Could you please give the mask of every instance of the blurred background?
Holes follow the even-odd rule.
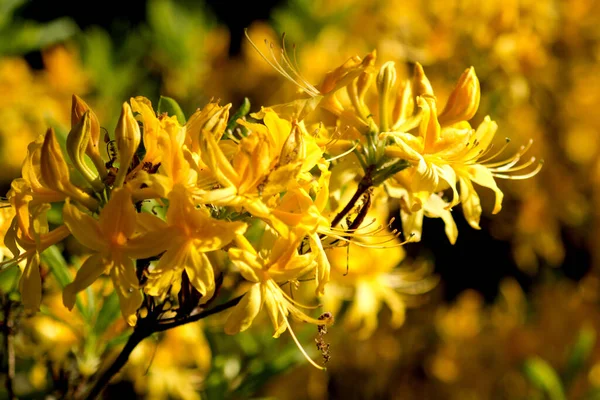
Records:
[[[385,305],[375,308],[376,319],[369,329],[346,329],[342,317],[354,302],[345,300],[340,319],[328,332],[332,358],[325,373],[310,368],[287,337],[273,341],[268,325],[234,337],[225,337],[218,318],[171,332],[143,343],[116,383],[105,392],[150,398],[409,399],[600,399],[600,346],[595,338],[600,327],[600,116],[594,109],[600,105],[600,2],[592,0],[489,0],[425,0],[409,2],[398,0],[300,0],[233,3],[218,1],[131,0],[122,8],[99,2],[0,0],[0,193],[4,194],[18,175],[28,144],[50,126],[65,133],[69,130],[71,95],[78,94],[94,109],[106,130],[113,131],[123,101],[140,94],[157,104],[160,94],[176,99],[188,115],[214,97],[237,108],[247,96],[255,109],[293,99],[297,90],[261,59],[243,36],[244,27],[257,44],[265,38],[277,44],[283,32],[303,74],[312,84],[353,55],[363,56],[376,48],[379,62],[392,60],[408,78],[416,61],[422,64],[439,98],[447,97],[464,68],[474,66],[481,83],[481,104],[475,120],[489,115],[499,123],[498,136],[510,138],[516,149],[533,138],[532,154],[545,160],[543,171],[527,181],[499,182],[505,196],[502,213],[492,216],[493,195],[481,198],[484,211],[480,230],[471,229],[457,208],[453,213],[459,229],[458,243],[451,245],[444,235],[441,219],[425,219],[423,240],[400,249],[396,262],[430,262],[441,281],[433,291],[410,302],[402,327],[390,325],[391,312]],[[93,344],[85,343],[81,325],[65,311],[65,316],[41,314],[23,321],[17,348],[19,388],[24,398],[41,398],[72,378],[63,373],[76,361],[79,375],[90,374],[102,361]],[[309,329],[299,333],[307,347],[312,347],[315,331]],[[62,307],[59,296],[48,296],[48,306]],[[114,337],[123,327],[110,326],[105,334]],[[358,290],[352,284],[342,290]]]

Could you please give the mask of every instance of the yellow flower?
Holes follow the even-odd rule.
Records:
[[[41,303],[42,286],[40,271],[40,255],[45,249],[69,236],[69,230],[63,225],[49,232],[46,214],[50,207],[48,204],[32,204],[32,192],[26,181],[21,178],[13,181],[8,197],[12,207],[16,214],[4,238],[4,243],[13,255],[14,259],[8,261],[15,262],[26,261],[19,284],[19,289],[24,307],[30,311],[38,311]]]
[[[308,316],[298,308],[299,304],[283,291],[278,282],[286,282],[295,280],[315,269],[314,254],[299,255],[296,249],[298,243],[281,237],[276,240],[267,255],[257,252],[244,236],[238,235],[236,239],[237,248],[231,248],[228,252],[231,260],[239,269],[242,276],[248,281],[252,283],[249,289],[240,302],[232,311],[225,324],[225,333],[234,334],[248,329],[257,315],[264,306],[275,329],[274,338],[278,337],[288,329],[292,337],[306,358],[317,368],[322,368],[310,359],[298,341],[289,324],[288,317],[290,313],[299,320],[319,325],[327,325],[330,321],[314,319]]]
[[[471,118],[477,110],[479,101],[479,83],[472,67],[464,72],[443,111],[438,116],[436,102],[431,86],[421,67],[417,63],[411,89],[416,96],[417,114],[420,120],[415,134],[398,131],[381,133],[379,137],[391,139],[391,145],[386,147],[386,156],[408,159],[416,168],[399,172],[399,177],[409,175],[407,190],[411,192],[410,212],[418,212],[434,193],[450,188],[453,195],[446,208],[450,208],[462,201],[464,214],[471,226],[477,229],[481,212],[479,197],[473,187],[472,182],[491,189],[496,193],[496,200],[493,213],[500,212],[503,195],[493,178],[516,179],[525,179],[537,174],[541,168],[541,162],[531,172],[520,175],[511,174],[533,165],[535,158],[515,167],[530,146],[523,147],[513,156],[501,161],[494,161],[495,157],[501,153],[503,149],[495,154],[489,155],[492,140],[498,125],[487,116],[477,129],[472,129],[467,120]],[[460,198],[457,191],[457,181],[460,185]],[[403,113],[409,116],[412,110]]]
[[[136,234],[137,213],[134,207],[128,187],[123,187],[113,191],[110,200],[100,212],[98,220],[80,210],[67,199],[63,211],[63,217],[66,225],[74,236],[80,243],[94,251],[92,255],[86,260],[78,271],[74,281],[66,286],[63,293],[63,302],[67,308],[72,309],[74,305],[77,293],[85,289],[104,273],[109,273],[120,300],[121,310],[124,317],[130,325],[135,325],[137,320],[136,311],[141,304],[142,300],[134,259],[142,259],[157,255],[164,250],[164,240],[158,235]]]
[[[177,185],[169,196],[169,206],[166,223],[158,218],[148,214],[144,215],[146,227],[152,227],[153,231],[160,235],[163,241],[161,247],[166,250],[155,267],[150,272],[145,292],[153,296],[163,296],[174,282],[181,281],[182,272],[187,272],[190,282],[203,297],[202,302],[209,301],[215,289],[215,283],[213,267],[206,253],[218,250],[230,243],[237,234],[243,234],[248,226],[242,222],[230,222],[217,220],[211,217],[207,209],[197,208],[191,199],[190,195],[183,186]]]
[[[216,141],[214,134],[203,131],[200,142],[202,160],[212,173],[220,187],[213,190],[198,189],[194,193],[200,203],[226,206],[243,207],[254,216],[271,223],[280,234],[286,236],[288,230],[286,226],[272,216],[271,212],[265,201],[272,197],[277,197],[288,188],[298,186],[297,177],[312,168],[318,159],[314,152],[320,152],[317,146],[311,146],[304,140],[305,136],[300,127],[281,118],[270,109],[262,109],[264,125],[238,121],[251,130],[248,136],[240,140],[230,161],[224,151],[225,143]]]

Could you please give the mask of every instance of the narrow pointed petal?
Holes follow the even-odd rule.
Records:
[[[485,166],[476,164],[477,165],[470,166],[468,169],[469,174],[472,181],[482,186],[489,188],[495,192],[495,203],[494,208],[492,212],[494,214],[498,213],[502,209],[503,192],[499,188],[496,183],[492,174]]]
[[[35,312],[39,311],[42,294],[42,285],[40,271],[39,269],[40,259],[38,252],[34,252],[29,256],[27,258],[27,262],[19,282],[19,290],[21,294],[21,300],[24,306],[27,311]]]
[[[110,240],[115,240],[124,244],[124,240],[132,236],[135,230],[136,224],[136,211],[131,198],[131,191],[127,188],[119,188],[112,192],[111,198],[106,206],[101,211],[99,219],[99,225],[102,232]]]
[[[100,252],[105,252],[108,246],[105,236],[101,230],[97,220],[79,210],[67,200],[63,208],[63,218],[65,224],[76,239],[85,246],[93,250]]]
[[[465,179],[464,177],[460,177],[459,180],[460,184],[461,200],[463,214],[469,225],[475,229],[480,229],[479,223],[482,212],[482,209],[479,197],[469,179]]]
[[[63,291],[63,303],[70,311],[73,307],[76,300],[76,296],[79,292],[84,290],[94,282],[98,277],[104,273],[107,268],[106,262],[100,254],[94,254],[88,258],[77,272],[74,281],[66,286]]]
[[[224,329],[225,333],[232,335],[244,331],[249,328],[262,307],[264,301],[261,294],[260,284],[253,284],[240,302],[234,307],[225,324]]]

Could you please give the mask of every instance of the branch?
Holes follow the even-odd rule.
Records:
[[[158,325],[154,328],[154,332],[160,332],[164,331],[183,325],[194,322],[207,317],[214,314],[221,312],[236,305],[240,302],[244,295],[241,295],[237,297],[213,308],[193,315],[186,315],[176,319],[171,322],[163,323],[159,321]]]
[[[137,326],[118,356],[106,371],[101,375],[87,395],[84,399],[91,400],[96,398],[108,384],[114,375],[116,375],[128,360],[130,355],[137,345],[143,340],[154,333],[161,332],[183,325],[194,322],[220,312],[237,305],[244,295],[241,295],[227,302],[194,315],[186,315],[169,322],[162,322],[155,318],[160,314],[160,310],[155,314],[148,315],[148,317],[140,321],[138,326]]]

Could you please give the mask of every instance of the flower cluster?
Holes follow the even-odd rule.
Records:
[[[5,263],[23,262],[20,287],[24,306],[31,311],[39,309],[42,291],[40,253],[71,235],[89,251],[74,280],[63,289],[63,304],[70,309],[75,306],[78,294],[104,275],[110,276],[126,322],[137,327],[151,315],[157,324],[184,321],[217,298],[226,276],[238,276],[245,295],[235,302],[223,329],[230,335],[248,329],[263,309],[272,321],[275,338],[287,330],[304,353],[290,326],[289,317],[321,327],[332,324],[334,317],[316,318],[293,295],[303,281],[314,281],[314,295],[323,297],[333,276],[343,284],[346,274],[331,274],[332,262],[340,269],[340,246],[368,258],[369,252],[403,245],[387,220],[392,197],[400,200],[405,240],[419,240],[423,215],[443,218],[450,241],[455,241],[457,233],[450,210],[460,202],[469,223],[477,229],[482,207],[473,183],[492,189],[496,194],[494,213],[501,209],[502,193],[494,178],[526,178],[540,171],[541,163],[522,175],[511,174],[536,164],[534,158],[517,166],[527,147],[511,157],[495,160],[504,149],[492,150],[496,124],[486,116],[475,130],[468,121],[474,117],[479,104],[479,83],[472,67],[462,75],[441,113],[431,85],[418,63],[412,79],[397,83],[395,66],[390,61],[377,70],[375,53],[353,58],[327,74],[319,85],[313,87],[298,73],[285,53],[269,62],[285,76],[296,83],[310,96],[261,110],[249,116],[243,108],[230,119],[230,106],[212,102],[185,119],[174,100],[162,97],[158,114],[148,99],[138,96],[123,104],[113,138],[101,125],[94,111],[80,98],[73,96],[70,133],[63,139],[52,128],[29,145],[21,177],[13,181],[8,200],[15,214],[4,241],[14,258]],[[426,292],[434,283],[423,268],[410,275],[391,272],[403,257],[400,251],[378,269],[346,262],[348,282],[354,282],[358,308],[350,312],[355,322],[364,321],[363,334],[370,334],[376,325],[375,315],[383,303],[390,305],[396,325],[403,323],[404,295]],[[62,209],[62,222],[50,225],[46,215],[51,207]],[[351,277],[362,270],[362,278]]]

